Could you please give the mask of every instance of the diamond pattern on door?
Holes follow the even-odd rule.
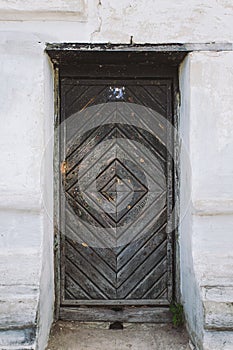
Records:
[[[63,194],[62,218],[64,222],[62,236],[61,305],[80,304],[92,300],[97,302],[106,300],[114,302],[121,301],[135,301],[135,304],[144,305],[149,301],[153,301],[155,305],[163,303],[168,305],[172,296],[171,284],[172,286],[170,247],[166,230],[168,205],[167,204],[168,192],[167,167],[166,132],[167,94],[166,85],[157,85],[134,86],[126,83],[124,89],[124,102],[115,102],[108,99],[109,85],[83,86],[78,84],[68,88],[64,84],[63,102],[64,124],[65,135],[64,148],[66,170],[63,174],[61,186]],[[149,122],[142,116],[143,109],[134,107],[136,102],[140,105],[152,106],[154,111]],[[163,115],[161,120],[158,115]]]

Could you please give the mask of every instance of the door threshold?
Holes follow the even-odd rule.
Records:
[[[71,321],[96,322],[108,322],[147,323],[172,323],[172,315],[168,307],[135,306],[131,306],[119,308],[103,307],[87,307],[61,307],[60,312],[59,318],[63,320]]]

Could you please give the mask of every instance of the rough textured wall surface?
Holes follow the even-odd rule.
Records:
[[[52,318],[53,300],[53,260],[52,181],[52,145],[45,156],[44,150],[53,134],[53,82],[52,69],[44,51],[46,43],[61,42],[79,42],[96,43],[100,42],[125,43],[132,41],[138,43],[200,43],[219,42],[218,49],[224,51],[227,42],[228,51],[232,49],[233,35],[233,5],[231,0],[166,0],[162,1],[72,0],[47,1],[0,0],[0,61],[2,82],[0,86],[1,112],[0,144],[3,170],[0,174],[0,270],[1,274],[0,287],[0,349],[44,348]],[[233,196],[232,139],[233,52],[194,52],[190,54],[181,70],[181,132],[191,157],[191,173],[186,173],[186,162],[183,158],[182,184],[184,192],[188,185],[192,195],[189,210],[185,211],[188,198],[183,197],[182,208],[184,214],[180,227],[182,296],[191,334],[199,346],[206,350],[231,349],[232,325],[232,241]]]
[[[191,73],[190,86],[190,156],[192,167],[192,195],[193,215],[192,234],[194,268],[201,295],[204,320],[204,349],[228,349],[232,348],[233,312],[232,304],[233,298],[233,272],[232,268],[233,260],[233,237],[232,233],[233,223],[233,164],[232,160],[233,148],[233,124],[232,107],[233,85],[233,52],[204,52],[202,53],[192,53],[191,58],[190,69]],[[220,333],[216,338],[212,335],[218,331],[230,331]]]
[[[182,291],[182,296],[185,307],[186,317],[188,321],[190,333],[201,349],[229,349],[233,347],[232,339],[233,311],[232,307],[233,293],[232,283],[233,277],[232,267],[233,257],[232,249],[233,243],[232,229],[233,225],[233,175],[233,164],[232,160],[233,148],[233,120],[231,107],[233,90],[232,76],[233,72],[233,52],[193,52],[186,59],[181,68],[180,82],[181,92],[181,136],[189,155],[190,164],[181,153],[181,220],[180,227]],[[190,207],[186,208],[188,201],[185,194],[190,191]]]
[[[233,42],[232,16],[233,5],[231,0],[180,0],[175,1],[169,0],[151,0],[143,1],[121,0],[70,0],[48,1],[0,0],[0,21],[9,21],[7,27],[17,31],[36,33],[42,40],[53,42],[102,42],[129,43],[131,35],[135,43],[148,43],[223,42]],[[6,28],[6,23],[2,23],[1,28]],[[43,19],[47,21],[46,26],[41,20]]]
[[[36,315],[39,296],[39,278],[41,270],[41,249],[43,225],[40,184],[40,167],[43,149],[43,130],[41,121],[43,108],[43,50],[35,43],[27,47],[16,41],[13,35],[11,43],[5,41],[1,47],[1,74],[2,80],[0,97],[1,101],[1,118],[0,139],[1,157],[5,169],[0,173],[0,223],[1,227],[0,240],[0,266],[1,271],[0,288],[0,328],[7,330],[0,333],[0,347],[14,343],[18,344],[19,340],[26,343],[34,341],[36,330]]]

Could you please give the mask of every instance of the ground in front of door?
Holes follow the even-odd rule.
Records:
[[[109,323],[93,323],[65,322],[59,321],[54,326],[52,330],[47,350],[132,350],[191,350],[187,333],[184,329],[175,329],[172,325],[166,324],[124,324],[124,330],[109,330]]]

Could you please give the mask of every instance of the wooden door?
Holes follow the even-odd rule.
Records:
[[[64,319],[114,321],[139,321],[162,322],[170,320],[169,305],[174,299],[174,233],[167,230],[167,222],[173,206],[173,164],[171,150],[166,146],[173,142],[172,127],[172,79],[98,79],[65,77],[60,80],[61,112],[60,139],[60,163],[61,167],[60,198],[61,202],[60,213],[60,318]]]

